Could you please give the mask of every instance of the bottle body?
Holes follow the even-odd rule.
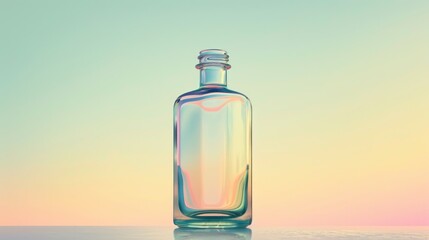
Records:
[[[219,228],[245,227],[251,223],[252,205],[252,173],[251,124],[252,112],[250,100],[244,95],[226,88],[217,86],[205,86],[194,91],[181,95],[175,103],[174,108],[174,223],[180,227]]]

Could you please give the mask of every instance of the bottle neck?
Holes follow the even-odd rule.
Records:
[[[208,87],[212,86],[219,87],[226,87],[227,85],[227,71],[224,67],[218,66],[206,66],[200,69],[200,87]]]

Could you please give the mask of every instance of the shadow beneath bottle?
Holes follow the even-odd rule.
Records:
[[[176,228],[174,231],[174,239],[177,240],[216,240],[220,239],[225,240],[251,240],[252,236],[252,230],[247,228],[223,229],[203,229],[181,228]]]

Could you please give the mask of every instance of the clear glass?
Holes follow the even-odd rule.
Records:
[[[200,71],[200,88],[179,96],[174,105],[174,223],[180,227],[209,228],[224,228],[245,227],[251,223],[252,215],[252,196],[251,189],[252,183],[251,145],[252,141],[251,130],[251,103],[245,95],[227,88],[226,71],[231,67],[227,64],[228,56],[224,50],[201,50],[199,58],[201,63],[196,66]]]

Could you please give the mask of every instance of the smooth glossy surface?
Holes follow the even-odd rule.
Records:
[[[342,228],[335,227],[319,228],[303,228],[299,229],[291,228],[279,228],[225,229],[221,230],[209,229],[187,229],[183,228],[175,229],[172,227],[0,227],[0,240],[137,240],[191,240],[195,239],[202,240],[264,240],[268,239],[273,240],[279,239],[292,240],[374,240],[425,240],[429,239],[429,227],[374,227],[358,228],[354,227]]]
[[[175,218],[174,223],[179,226],[202,228],[220,228],[243,227],[249,225],[251,221],[251,108],[250,101],[242,94],[223,88],[202,88],[179,97],[175,105]]]
[[[178,97],[174,105],[174,222],[178,227],[199,228],[232,228],[245,227],[251,224],[252,218],[252,143],[251,126],[252,112],[250,101],[245,95],[227,88],[227,71],[230,67],[228,63],[229,57],[225,50],[215,49],[207,49],[200,52],[199,58],[200,62],[196,67],[200,70],[200,88],[182,95]]]

